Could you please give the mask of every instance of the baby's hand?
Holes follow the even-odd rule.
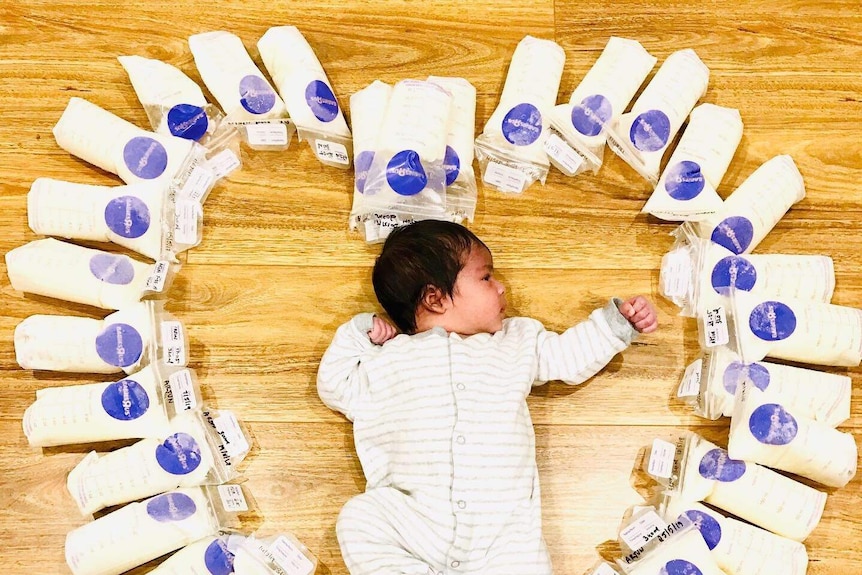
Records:
[[[381,345],[398,334],[394,326],[374,315],[373,320],[373,327],[368,333],[369,339],[376,345]]]
[[[651,302],[643,296],[636,296],[621,304],[619,309],[622,314],[639,333],[651,333],[657,329],[658,325],[656,312]]]

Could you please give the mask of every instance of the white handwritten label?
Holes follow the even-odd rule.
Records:
[[[711,308],[707,308],[703,316],[705,339],[705,344],[707,348],[723,345],[729,343],[729,335],[726,314],[723,306]]]
[[[522,193],[526,184],[527,175],[517,169],[494,162],[489,162],[482,180],[504,192],[515,193]]]
[[[161,321],[161,332],[164,364],[173,365],[185,366],[187,362],[185,343],[185,339],[181,322],[177,321]]]
[[[648,467],[648,473],[653,476],[668,479],[672,476],[673,463],[676,451],[675,444],[656,438],[653,442],[649,458]]]
[[[545,141],[544,148],[549,157],[568,175],[574,175],[584,162],[583,158],[566,142],[555,133],[551,132]]]
[[[175,407],[177,411],[188,411],[196,408],[198,404],[191,373],[187,368],[173,373],[169,377],[169,385]]]
[[[212,171],[208,168],[201,165],[196,165],[185,180],[180,190],[180,195],[185,198],[199,202],[209,191],[212,187],[216,179]]]
[[[228,484],[218,486],[218,492],[225,510],[229,512],[241,512],[248,511],[248,505],[240,485]]]
[[[224,441],[224,447],[230,457],[240,457],[249,451],[249,445],[239,425],[238,421],[232,412],[228,411],[221,411],[218,417],[213,418],[213,424]]]
[[[169,261],[160,260],[155,263],[146,281],[145,290],[161,293],[164,289],[170,266]]]
[[[175,205],[176,222],[174,239],[176,243],[191,245],[195,245],[199,242],[198,231],[198,220],[201,214],[201,207],[198,202],[190,200],[178,200]]]
[[[699,358],[687,367],[684,374],[680,385],[678,389],[677,396],[681,398],[686,397],[697,396],[700,391],[700,386],[702,371],[703,359]]]
[[[314,564],[290,540],[283,536],[279,536],[271,545],[269,550],[278,566],[282,568],[289,575],[311,575],[314,569]]]
[[[315,145],[317,157],[322,160],[329,161],[344,165],[350,165],[350,159],[346,147],[340,143],[323,140],[316,140]]]
[[[667,523],[661,519],[654,510],[650,510],[641,514],[620,532],[620,537],[630,550],[639,549],[658,535],[667,527]]]
[[[691,259],[685,249],[676,249],[669,252],[662,257],[661,271],[660,275],[664,294],[668,297],[682,297],[687,295],[691,282]]]
[[[218,180],[240,167],[241,163],[236,154],[230,149],[224,149],[209,159],[208,164],[216,180]]]
[[[254,146],[284,146],[288,144],[288,134],[287,127],[284,123],[278,122],[264,123],[249,124],[245,125],[248,144]]]

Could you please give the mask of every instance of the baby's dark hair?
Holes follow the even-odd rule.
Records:
[[[451,222],[435,220],[421,220],[414,223],[394,229],[387,238],[373,268],[372,281],[377,299],[401,332],[412,335],[416,330],[416,312],[428,285],[438,289],[446,296],[452,295],[457,275],[463,267],[472,248],[476,246],[487,247],[478,237],[465,227]]]

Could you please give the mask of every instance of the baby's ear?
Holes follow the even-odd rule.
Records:
[[[443,294],[443,290],[430,284],[425,286],[421,300],[421,306],[430,312],[435,313],[444,313],[448,307],[449,297]]]

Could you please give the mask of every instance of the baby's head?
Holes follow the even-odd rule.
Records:
[[[403,333],[412,334],[438,326],[465,336],[485,332],[493,333],[501,329],[506,305],[503,285],[493,277],[493,262],[490,252],[483,242],[465,227],[454,223],[435,220],[424,220],[394,229],[387,239],[375,264],[372,277],[377,298],[395,324]]]

